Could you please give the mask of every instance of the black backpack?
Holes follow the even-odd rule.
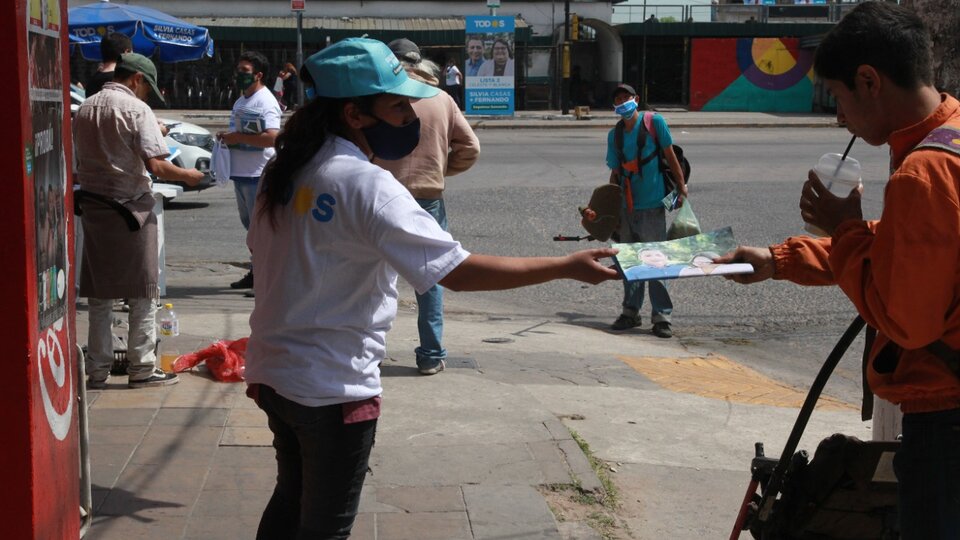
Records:
[[[652,124],[654,113],[645,110],[641,120],[643,129],[637,134],[637,148],[638,170],[642,171],[642,167],[654,158],[658,158],[658,167],[662,174],[666,193],[670,193],[677,187],[671,170],[665,159],[663,149],[660,144]],[[624,122],[621,118],[615,126],[614,143],[618,159],[621,165],[627,161],[623,150],[624,138]],[[690,163],[684,155],[683,148],[676,144],[672,144],[673,148],[684,175],[685,183],[689,186],[691,169]],[[652,135],[657,149],[650,155],[643,157],[642,153],[648,134]]]

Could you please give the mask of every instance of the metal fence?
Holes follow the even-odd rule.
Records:
[[[746,22],[779,23],[837,22],[850,10],[856,6],[857,2],[817,4],[786,4],[764,5],[724,4],[691,5],[683,4],[654,4],[646,2],[642,4],[618,4],[613,7],[612,24],[638,23],[646,21],[663,23],[680,22]]]

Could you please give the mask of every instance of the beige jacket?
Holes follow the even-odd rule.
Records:
[[[450,95],[442,91],[437,96],[413,102],[413,107],[421,121],[420,142],[411,154],[399,160],[384,160],[376,158],[374,163],[390,172],[418,199],[442,199],[446,176],[452,176],[468,170],[478,159],[480,152],[479,141],[469,124]],[[436,86],[437,80],[426,73],[408,69],[410,76]]]

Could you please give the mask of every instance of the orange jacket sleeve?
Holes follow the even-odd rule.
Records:
[[[846,222],[836,229],[829,255],[829,264],[838,285],[853,302],[868,323],[906,349],[921,348],[944,336],[947,318],[957,293],[958,255],[956,239],[960,237],[960,211],[956,190],[946,190],[947,183],[933,183],[913,171],[895,173],[888,182],[882,219],[873,230],[861,222]]]

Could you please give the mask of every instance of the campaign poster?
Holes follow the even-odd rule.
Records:
[[[465,20],[466,34],[466,58],[463,72],[465,83],[465,113],[477,115],[513,115],[515,107],[515,23],[513,17],[503,16],[467,16]]]
[[[29,90],[32,131],[32,140],[27,143],[24,151],[27,158],[28,180],[32,182],[34,198],[35,242],[39,328],[45,329],[64,317],[67,306],[67,217],[65,213],[67,174],[62,136],[64,111],[60,30],[61,21],[59,0],[29,0],[28,19]]]

